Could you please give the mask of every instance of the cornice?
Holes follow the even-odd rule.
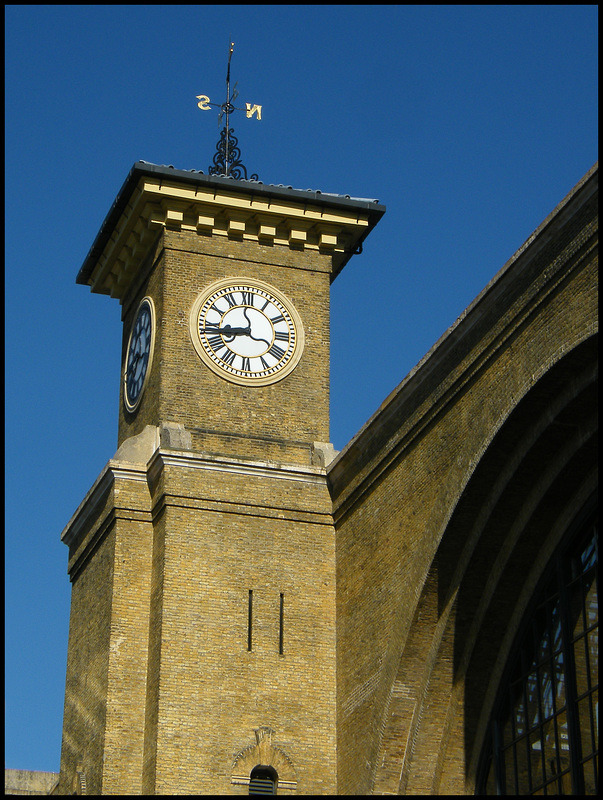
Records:
[[[86,532],[105,502],[108,495],[116,481],[134,481],[154,485],[166,467],[175,467],[190,470],[203,470],[242,475],[246,477],[292,481],[312,484],[317,486],[326,485],[326,468],[322,466],[309,466],[285,465],[271,462],[255,461],[216,457],[206,454],[196,454],[191,452],[157,448],[152,454],[147,463],[138,463],[112,458],[105,466],[61,533],[61,541],[69,546],[75,542],[82,533]],[[150,509],[144,509],[145,514]]]
[[[155,485],[164,469],[168,467],[182,468],[188,470],[198,470],[237,474],[248,477],[309,483],[315,485],[326,485],[326,468],[321,466],[301,466],[259,461],[255,461],[220,457],[183,451],[157,449],[149,461],[148,466],[148,478],[151,486]]]
[[[93,292],[107,294],[122,301],[158,232],[165,229],[331,254],[333,258],[333,273],[338,273],[385,211],[378,203],[323,195],[319,193],[267,187],[249,182],[223,180],[140,164],[135,165],[109,213],[77,278],[77,282],[89,285]]]
[[[61,533],[61,541],[70,546],[77,540],[79,536],[89,528],[91,522],[102,507],[108,495],[116,480],[126,480],[146,483],[146,466],[142,464],[133,464],[112,459],[105,466]]]

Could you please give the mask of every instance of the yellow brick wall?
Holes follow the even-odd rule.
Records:
[[[90,792],[101,793],[107,692],[115,539],[113,530],[107,534],[91,556],[85,569],[80,572],[72,586],[68,652],[59,790],[61,794],[70,794],[77,768],[84,766]]]
[[[123,517],[116,522],[115,564],[111,616],[111,637],[107,694],[107,712],[103,772],[103,794],[140,794],[142,789],[142,767],[143,761],[147,672],[152,548],[152,528],[150,520],[125,519]],[[145,501],[148,506],[148,488],[145,484],[131,482],[122,491],[132,488],[140,496],[133,506],[139,508]]]
[[[156,558],[154,565],[150,689],[147,714],[155,730],[147,730],[148,759],[145,771],[145,791],[172,792],[177,774],[179,791],[195,793],[230,793],[247,790],[230,783],[236,754],[254,743],[254,730],[265,725],[274,730],[273,743],[285,752],[296,768],[300,793],[335,793],[335,546],[326,481],[313,475],[311,482],[259,475],[230,473],[216,468],[210,471],[166,463],[154,491]],[[248,591],[253,590],[252,649],[248,650]],[[284,596],[283,654],[279,654],[280,594]]]
[[[581,351],[597,329],[597,274],[595,208],[592,203],[568,225],[557,232],[516,277],[493,288],[497,301],[477,307],[458,333],[441,342],[412,382],[394,398],[330,468],[337,536],[338,724],[338,784],[340,793],[392,792],[425,793],[473,791],[480,741],[476,731],[481,711],[477,699],[491,672],[473,667],[471,694],[465,691],[459,660],[467,637],[478,635],[471,628],[489,581],[512,581],[512,573],[493,563],[502,547],[513,548],[513,532],[524,494],[557,459],[566,458],[551,432],[551,446],[514,489],[516,504],[498,512],[494,519],[508,529],[497,540],[487,538],[493,522],[483,530],[484,549],[467,539],[476,519],[489,509],[482,506],[504,463],[512,477],[522,462],[505,464],[506,453],[529,436],[540,415],[555,417],[552,406],[562,391],[568,391],[591,357]],[[450,546],[446,545],[451,517],[498,430],[526,398],[533,396],[551,371],[550,385],[533,404],[522,430],[498,451],[499,467],[484,484]],[[538,559],[535,574],[524,578],[531,586],[546,565],[545,528],[513,563],[515,579]],[[512,609],[501,606],[497,625],[493,614],[483,622],[483,641],[500,636]],[[586,413],[552,428],[570,435],[588,422]],[[455,598],[461,584],[468,598],[458,619]],[[573,367],[562,367],[566,353],[576,352]],[[585,453],[580,469],[590,470],[592,453]],[[593,393],[585,408],[591,414],[596,406]],[[555,363],[567,379],[553,378]],[[506,597],[517,601],[517,587]],[[496,652],[492,641],[483,651]],[[576,410],[582,400],[577,388]],[[574,463],[573,475],[583,475]],[[471,761],[474,776],[466,774]]]
[[[72,522],[73,529],[85,518],[71,544],[69,567],[72,580],[72,591],[61,765],[60,793],[71,793],[77,770],[84,772],[88,793],[140,793],[143,746],[148,641],[149,593],[152,549],[152,530],[149,507],[149,494],[144,471],[139,468],[123,472],[115,462],[107,471],[104,479],[91,493]]]
[[[154,299],[157,315],[157,333],[151,375],[140,407],[134,415],[128,414],[120,402],[119,442],[142,431],[145,425],[171,421],[183,424],[193,435],[193,448],[287,462],[310,463],[310,446],[313,441],[329,441],[329,312],[330,256],[221,238],[213,238],[168,230],[163,235],[162,248],[154,269],[129,303],[124,324],[122,365],[132,321],[139,301],[146,293]],[[261,387],[238,386],[224,380],[209,370],[194,351],[189,332],[190,310],[199,293],[215,280],[228,276],[262,280],[283,291],[293,303],[301,316],[305,332],[305,349],[301,360],[292,373],[277,383]]]

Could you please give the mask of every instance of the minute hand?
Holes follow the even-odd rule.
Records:
[[[200,329],[200,333],[210,333],[223,334],[227,336],[248,335],[251,333],[251,325],[244,327],[232,327],[228,325],[222,328],[218,327],[212,327]]]

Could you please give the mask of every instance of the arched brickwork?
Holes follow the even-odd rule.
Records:
[[[296,773],[293,763],[287,754],[279,747],[271,743],[274,732],[271,728],[265,726],[255,730],[256,743],[243,748],[235,757],[231,774],[231,783],[236,786],[249,786],[250,776],[255,767],[260,765],[273,768],[278,776],[277,793],[289,792],[295,792],[297,785]]]
[[[472,793],[488,715],[498,686],[496,673],[549,556],[594,488],[598,322],[597,179],[596,170],[557,208],[403,382],[329,468],[337,542],[338,793]]]
[[[446,527],[423,588],[398,669],[397,681],[406,685],[406,697],[398,701],[399,715],[392,715],[397,701],[394,690],[383,741],[404,738],[406,745],[400,764],[398,792],[412,794],[447,794],[474,793],[476,773],[493,704],[512,642],[536,587],[564,533],[595,494],[597,479],[597,409],[596,402],[598,337],[593,336],[563,357],[537,381],[508,417],[479,461]],[[377,774],[376,793],[383,784],[383,775]]]

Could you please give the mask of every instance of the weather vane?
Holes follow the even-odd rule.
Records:
[[[225,126],[222,130],[217,145],[217,151],[213,159],[213,166],[210,166],[208,172],[212,175],[223,175],[237,179],[259,180],[258,175],[254,174],[248,178],[246,168],[239,159],[241,155],[237,139],[234,135],[234,128],[230,128],[229,121],[230,114],[237,110],[245,110],[247,119],[255,116],[261,121],[262,106],[256,104],[246,103],[246,109],[235,107],[233,103],[238,95],[236,82],[231,95],[230,86],[230,64],[234,48],[234,42],[230,42],[226,82],[226,102],[220,104],[212,103],[207,95],[196,96],[198,100],[198,107],[202,110],[210,110],[211,105],[220,108],[218,123],[220,125],[223,115],[225,116]]]

